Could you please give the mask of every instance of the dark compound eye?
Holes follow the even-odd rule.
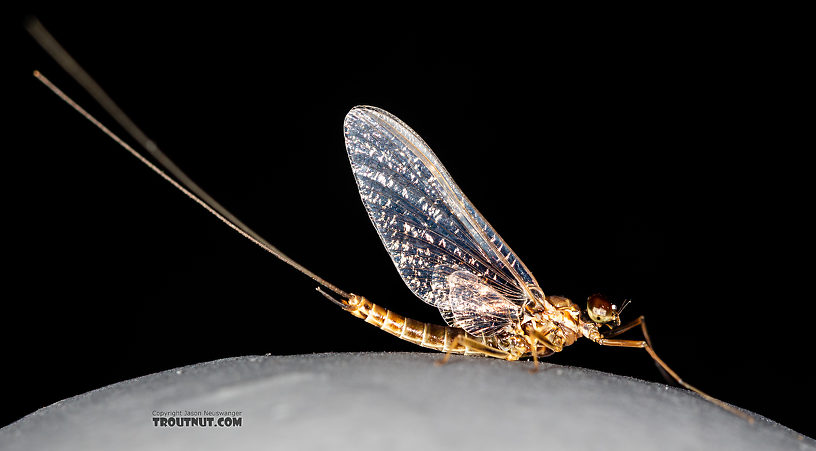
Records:
[[[592,321],[599,323],[606,323],[612,321],[616,318],[617,314],[611,302],[607,298],[600,294],[594,294],[587,299],[587,313]]]

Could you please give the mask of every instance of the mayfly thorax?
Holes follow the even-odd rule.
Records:
[[[102,125],[37,71],[34,75],[55,93],[151,169],[243,236],[318,282],[322,294],[345,311],[397,337],[424,347],[446,353],[445,359],[451,354],[479,355],[509,360],[531,357],[537,366],[538,358],[561,351],[582,337],[603,346],[642,348],[678,383],[723,408],[751,420],[749,416],[685,383],[653,352],[643,317],[622,325],[620,315],[622,309],[600,295],[589,296],[586,305],[581,306],[564,297],[545,295],[534,276],[461,191],[436,156],[418,134],[396,117],[381,109],[369,106],[357,106],[346,114],[343,126],[346,150],[363,204],[395,267],[410,290],[423,301],[439,309],[446,326],[411,319],[373,303],[364,297],[341,290],[286,256],[231,214],[194,183],[160,151],[156,144],[141,132],[37,21],[28,24],[29,32],[73,78],[77,80],[156,162],[152,162]],[[643,335],[642,341],[612,338],[638,327]]]

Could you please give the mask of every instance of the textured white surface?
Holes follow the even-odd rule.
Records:
[[[507,362],[491,359],[453,356],[449,364],[439,367],[432,364],[439,354],[403,353],[366,353],[232,358],[185,367],[122,382],[50,405],[0,430],[0,449],[7,451],[45,449],[81,450],[282,449],[428,450],[441,449],[662,449],[714,449],[721,450],[816,449],[815,442],[761,416],[753,425],[683,390],[580,368],[543,364],[540,372],[529,374],[530,362]],[[233,428],[201,427],[154,427],[153,411],[186,410],[241,410],[242,426]]]

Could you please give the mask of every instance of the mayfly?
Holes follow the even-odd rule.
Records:
[[[354,177],[365,208],[392,261],[406,285],[417,297],[439,310],[447,326],[426,323],[406,317],[373,303],[364,297],[346,292],[326,281],[285,255],[236,218],[187,177],[119,108],[37,21],[33,20],[27,26],[30,33],[159,164],[154,164],[86,112],[36,70],[36,77],[76,110],[150,168],[243,236],[319,283],[318,291],[348,313],[406,341],[445,353],[444,362],[452,354],[478,355],[514,361],[531,356],[537,368],[539,358],[561,351],[582,337],[600,345],[644,349],[658,365],[679,384],[715,404],[751,421],[751,417],[686,383],[657,356],[652,347],[643,317],[622,325],[620,315],[625,304],[619,308],[601,295],[589,296],[585,309],[565,297],[545,295],[531,272],[460,190],[440,161],[418,134],[395,116],[381,109],[369,106],[356,106],[344,117],[345,144]],[[644,340],[617,339],[613,337],[637,327],[642,331]]]

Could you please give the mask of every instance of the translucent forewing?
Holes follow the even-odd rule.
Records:
[[[448,323],[466,330],[475,329],[491,334],[500,328],[497,318],[491,319],[491,326],[472,326],[461,319],[478,315],[476,307],[487,311],[489,305],[502,306],[492,313],[509,323],[517,320],[517,312],[507,305],[521,305],[529,298],[522,287],[536,282],[525,266],[466,198],[431,150],[417,134],[397,118],[382,110],[371,107],[356,107],[349,112],[344,123],[346,146],[354,175],[366,210],[403,280],[420,299],[439,308]],[[450,299],[451,286],[468,283],[455,302]],[[492,294],[487,299],[479,299],[477,295],[484,292],[473,285],[477,282],[487,285]],[[473,278],[451,276],[458,271],[468,272]],[[492,293],[501,296],[503,301],[498,300]]]

